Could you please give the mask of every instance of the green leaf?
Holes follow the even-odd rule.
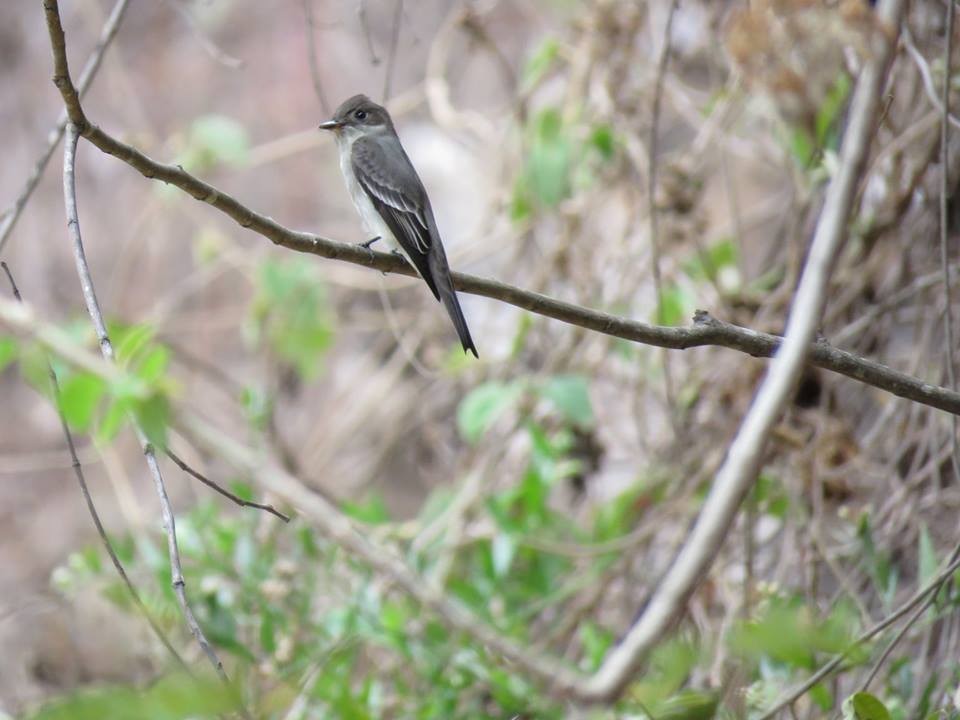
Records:
[[[589,145],[597,151],[603,159],[608,161],[612,159],[614,155],[616,146],[615,137],[612,128],[607,124],[602,124],[594,127],[589,136]]]
[[[856,720],[891,720],[891,716],[885,705],[877,698],[872,694],[865,692],[857,692],[849,698],[853,709]]]
[[[549,37],[544,39],[527,61],[522,72],[522,86],[528,90],[539,82],[553,65],[559,53],[560,43],[554,38]]]
[[[678,285],[672,285],[663,289],[661,293],[661,300],[657,322],[661,325],[672,326],[680,325],[692,313],[693,307],[692,299],[687,291]]]
[[[342,507],[344,512],[355,519],[368,524],[382,524],[390,521],[389,511],[383,498],[377,493],[372,493],[365,501],[355,502],[343,502]]]
[[[771,658],[795,668],[810,669],[815,665],[815,652],[837,653],[844,651],[851,641],[855,624],[852,610],[844,605],[837,605],[826,619],[816,617],[813,609],[802,604],[799,599],[789,600],[775,598],[760,618],[739,624],[730,635],[730,644],[735,653],[748,657]]]
[[[851,79],[847,73],[843,72],[839,76],[825,98],[816,115],[814,132],[817,144],[821,149],[836,146],[836,130],[837,120],[841,115],[851,88]]]
[[[165,395],[157,393],[142,401],[137,402],[134,406],[134,411],[138,424],[150,442],[161,449],[166,447],[167,435],[167,428],[169,424],[170,412],[169,401]]]
[[[918,545],[918,576],[917,580],[918,586],[922,587],[935,576],[939,565],[936,554],[927,526],[924,522],[921,526]]]
[[[555,407],[570,423],[583,427],[591,427],[594,423],[594,416],[588,388],[588,382],[585,377],[578,375],[564,375],[551,378],[539,386],[538,390],[541,396],[552,403]]]
[[[60,403],[61,409],[68,423],[73,429],[83,432],[88,429],[106,388],[105,382],[100,378],[91,374],[79,373],[68,377],[60,386]]]
[[[165,346],[154,346],[149,350],[144,358],[138,365],[136,371],[136,375],[147,384],[154,386],[160,381],[166,372],[169,362],[170,352]]]
[[[96,432],[96,441],[101,444],[106,444],[112,441],[124,424],[135,402],[131,397],[117,397],[108,407],[99,421]]]
[[[251,308],[253,338],[259,342],[266,342],[279,358],[292,364],[302,378],[310,380],[316,377],[322,368],[321,359],[332,343],[333,335],[332,317],[327,302],[325,288],[313,264],[303,258],[286,258],[278,261],[270,258],[261,265],[258,280],[258,291]]]
[[[726,268],[736,266],[738,253],[737,248],[732,238],[727,237],[722,239],[705,249],[702,253],[698,252],[683,265],[685,273],[693,280],[716,279],[720,271]]]
[[[17,344],[13,338],[5,337],[0,337],[0,372],[2,372],[15,358],[17,354]]]
[[[564,132],[563,123],[559,110],[552,108],[547,108],[539,113],[534,120],[534,134],[527,165],[527,180],[533,195],[545,206],[549,208],[555,207],[570,194],[570,168],[572,159],[571,144]]]
[[[507,384],[496,381],[490,381],[479,386],[470,392],[461,402],[457,412],[458,427],[462,436],[469,442],[475,443],[487,432],[501,415],[515,404],[520,396],[523,385],[517,382]]]
[[[122,365],[127,366],[135,359],[137,355],[149,345],[156,333],[156,329],[152,326],[144,324],[135,325],[110,327],[110,332],[117,360]]]

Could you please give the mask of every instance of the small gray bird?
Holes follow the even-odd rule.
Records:
[[[381,238],[394,251],[406,257],[446,309],[455,327],[464,350],[478,356],[453,286],[449,267],[429,199],[421,181],[403,148],[387,110],[363,95],[355,95],[341,104],[331,120],[321,123],[320,129],[334,131],[338,147],[341,170],[353,202],[371,239],[363,244],[366,248]]]

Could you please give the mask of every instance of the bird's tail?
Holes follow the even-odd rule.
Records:
[[[463,347],[464,352],[471,352],[476,358],[480,358],[473,341],[455,291],[446,282],[439,289],[440,298],[452,321]]]

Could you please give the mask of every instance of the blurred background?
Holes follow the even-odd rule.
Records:
[[[341,179],[333,139],[315,129],[343,99],[360,92],[386,103],[431,199],[452,267],[618,315],[665,325],[687,325],[695,308],[758,331],[781,332],[844,128],[847,95],[882,29],[867,2],[731,2],[592,0],[360,1],[132,0],[83,106],[92,122],[159,161],[176,163],[287,227],[350,243],[366,240]],[[126,366],[152,382],[154,419],[177,456],[244,495],[276,503],[250,478],[206,450],[177,418],[189,410],[341,504],[366,530],[505,633],[590,672],[633,619],[681,544],[767,363],[717,347],[668,352],[595,334],[480,297],[460,295],[481,359],[464,358],[447,318],[421,282],[280,249],[174,188],[150,181],[81,139],[77,175],[79,211],[89,265]],[[755,714],[928,580],[955,543],[960,482],[951,465],[954,438],[945,414],[812,368],[777,427],[757,489],[677,630],[619,706],[596,710],[596,717],[634,717],[694,691],[707,716]],[[485,649],[446,631],[396,590],[302,525],[235,508],[164,461],[180,529],[189,596],[259,717],[576,717],[570,708],[504,670]],[[0,356],[0,642],[0,709],[14,717],[80,688],[153,683],[171,664],[129,606],[100,547],[76,484],[37,350],[9,340]],[[943,4],[911,4],[848,241],[835,267],[821,332],[832,344],[936,383],[947,384],[937,212],[940,184],[938,95],[945,71]],[[190,660],[196,659],[170,592],[158,507],[141,453],[108,388],[59,365],[68,414],[91,490],[147,605]],[[37,2],[0,3],[0,212],[16,199],[60,111],[43,13]],[[0,251],[26,298],[46,318],[95,350],[64,228],[60,147]],[[896,717],[919,717],[951,705],[960,639],[955,592],[945,592],[882,669],[872,688]],[[75,79],[113,6],[102,0],[60,3]],[[838,708],[870,667],[869,651],[838,680],[797,703],[800,717],[821,717]],[[950,179],[959,178],[960,143],[950,142]]]

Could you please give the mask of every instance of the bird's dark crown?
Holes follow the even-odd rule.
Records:
[[[333,121],[342,125],[365,126],[371,127],[383,125],[390,126],[391,122],[390,116],[385,108],[377,104],[364,95],[360,94],[347,99],[339,106],[333,116]]]

